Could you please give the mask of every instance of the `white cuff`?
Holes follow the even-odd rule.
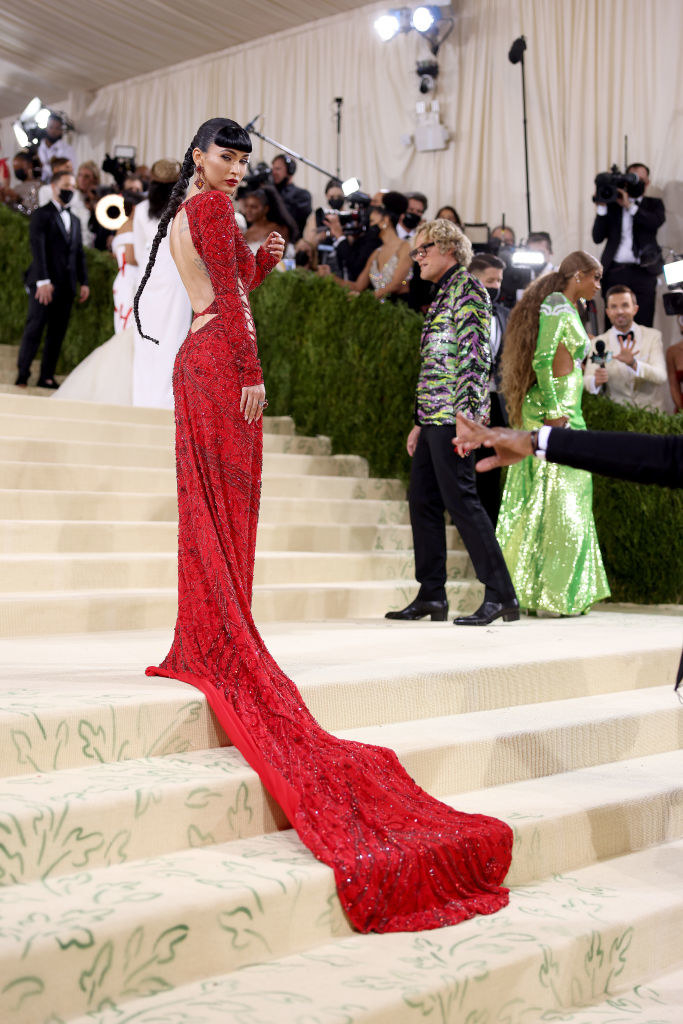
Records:
[[[604,216],[608,213],[608,208],[606,204],[598,204],[596,207],[596,215],[600,216]]]
[[[47,285],[51,284],[51,280],[49,279],[43,279],[45,280],[40,280],[36,282],[36,288],[39,288],[45,285]]]
[[[547,425],[545,425],[539,429],[537,439],[537,445],[535,453],[536,457],[545,459],[547,449],[548,441],[552,427]]]
[[[585,386],[589,393],[594,395],[598,395],[602,386],[595,381],[595,376],[591,376]]]

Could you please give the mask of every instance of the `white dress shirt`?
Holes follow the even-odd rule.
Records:
[[[75,167],[76,160],[75,153],[72,147],[62,138],[58,139],[49,146],[47,145],[47,141],[44,137],[41,141],[38,148],[38,157],[42,165],[41,177],[44,182],[48,182],[52,175],[52,170],[49,162],[51,158],[58,157],[70,160]]]
[[[622,209],[621,239],[614,256],[614,262],[636,264],[638,261],[634,253],[633,244],[633,219],[639,208],[640,199],[631,199],[629,206]],[[597,214],[603,216],[607,214],[608,209],[606,204],[599,204],[596,210]]]

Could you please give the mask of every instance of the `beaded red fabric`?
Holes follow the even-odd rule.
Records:
[[[334,871],[340,901],[353,926],[364,933],[434,929],[499,909],[508,903],[508,890],[501,886],[510,865],[512,833],[508,825],[489,816],[462,814],[428,795],[406,774],[393,750],[341,740],[322,729],[306,707],[297,688],[272,659],[255,626],[250,611],[262,460],[262,428],[260,422],[247,425],[238,409],[242,385],[261,381],[255,334],[246,292],[260,283],[275,261],[262,249],[254,259],[236,227],[231,202],[217,191],[194,196],[185,206],[194,245],[206,266],[216,297],[217,317],[186,338],[176,360],[174,379],[179,526],[179,610],[172,649],[162,663],[146,672],[188,682],[203,692],[227,734],[261,778],[311,852]]]

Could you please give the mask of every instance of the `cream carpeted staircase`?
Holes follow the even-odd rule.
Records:
[[[415,593],[404,490],[395,482],[370,480],[362,459],[330,455],[326,439],[297,438],[287,418],[267,421],[264,496],[254,606],[267,643],[324,727],[348,737],[392,746],[421,786],[463,810],[499,815],[516,830],[510,906],[499,914],[424,934],[353,935],[338,906],[331,873],[302,846],[241,756],[228,744],[199,693],[180,683],[142,675],[168,649],[175,612],[175,508],[170,415],[56,400],[0,393],[0,666],[0,1022],[6,1024],[268,1024],[508,1024],[679,1024],[683,1019],[683,863],[682,708],[671,690],[682,639],[679,616],[615,610],[575,620],[527,620],[476,631],[429,623],[386,623],[380,616]],[[452,528],[450,534],[451,609],[476,606],[480,591]]]

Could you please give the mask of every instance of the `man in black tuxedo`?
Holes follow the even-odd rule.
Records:
[[[469,267],[470,273],[479,280],[486,289],[492,301],[492,311],[490,341],[492,364],[489,381],[489,391],[491,404],[490,423],[492,427],[505,426],[508,420],[504,397],[501,391],[501,361],[504,339],[504,334],[510,312],[509,308],[499,301],[505,264],[503,260],[490,253],[483,252],[475,254]],[[501,471],[498,469],[486,474],[477,474],[476,482],[479,498],[495,528],[501,503]],[[475,453],[475,463],[491,453],[481,447]]]
[[[627,167],[627,172],[636,174],[643,184],[643,195],[633,198],[623,189],[618,190],[618,200],[607,205],[598,203],[592,231],[593,240],[596,244],[607,240],[601,258],[603,267],[602,288],[603,296],[613,285],[622,284],[627,286],[635,293],[639,310],[636,321],[647,328],[653,326],[657,274],[661,269],[661,257],[656,238],[657,231],[665,221],[665,209],[662,200],[644,195],[650,182],[648,166],[635,162]],[[606,320],[605,331],[610,327]]]
[[[89,296],[86,267],[79,219],[68,210],[75,191],[75,179],[73,173],[64,171],[56,173],[51,184],[52,200],[32,213],[29,232],[32,255],[32,262],[24,277],[29,299],[28,314],[18,356],[18,374],[16,385],[23,387],[27,386],[32,362],[39,347],[44,328],[47,327],[38,387],[58,388],[54,378],[54,373],[79,282],[80,282],[79,302],[85,302]]]

